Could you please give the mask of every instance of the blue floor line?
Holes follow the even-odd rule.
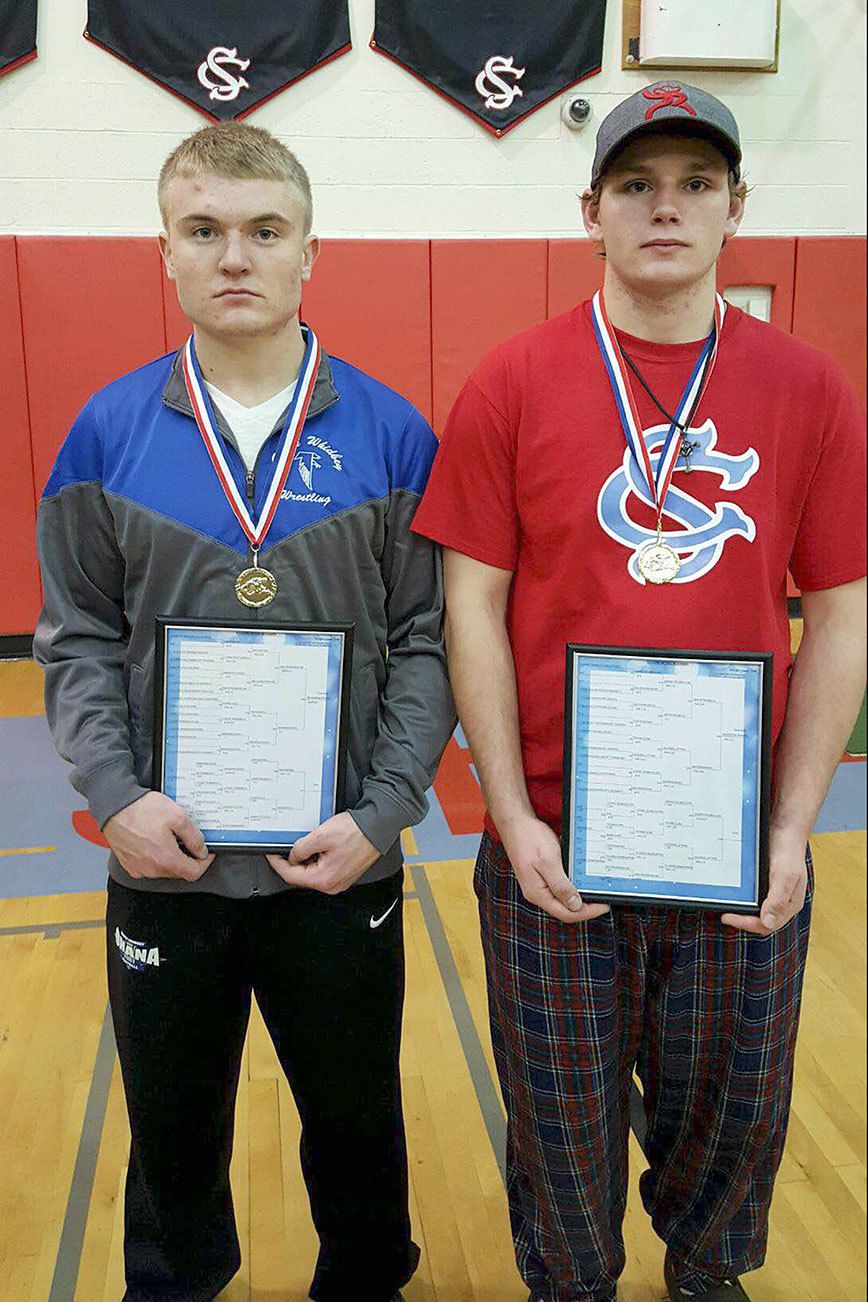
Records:
[[[866,829],[866,798],[868,770],[865,763],[856,761],[839,765],[814,829],[816,833],[857,831]]]

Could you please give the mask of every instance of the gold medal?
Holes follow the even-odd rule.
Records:
[[[678,575],[681,568],[681,560],[676,552],[658,536],[656,541],[643,547],[636,558],[639,570],[646,582],[657,585],[670,584]]]
[[[248,608],[259,608],[269,605],[274,599],[277,594],[278,588],[275,576],[268,570],[255,565],[244,570],[237,578],[235,584],[235,590],[238,600]]]

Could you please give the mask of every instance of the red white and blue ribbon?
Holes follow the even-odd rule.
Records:
[[[592,302],[592,317],[596,336],[611,385],[628,446],[647,482],[651,498],[656,508],[659,522],[664,512],[664,505],[682,446],[682,430],[686,428],[685,421],[693,419],[711,378],[718,356],[726,308],[722,295],[716,295],[714,325],[703,345],[694,368],[674,415],[674,419],[664,440],[655,475],[648,447],[643,436],[643,430],[630,377],[619,342],[607,315],[602,291],[597,291]]]
[[[294,459],[308,412],[320,364],[321,349],[314,332],[306,326],[306,347],[295,392],[290,405],[276,456],[276,463],[270,486],[257,521],[252,518],[245,498],[239,489],[226,458],[222,441],[218,433],[211,403],[199,365],[192,335],[186,342],[182,356],[184,380],[195,418],[220,483],[232,509],[254,552],[258,552],[272,522]]]

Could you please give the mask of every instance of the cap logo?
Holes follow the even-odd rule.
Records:
[[[666,108],[682,108],[691,116],[697,116],[696,111],[689,103],[687,95],[681,86],[674,83],[661,83],[643,90],[643,94],[646,99],[658,101],[647,110],[645,116],[646,120],[652,120],[658,110]]]

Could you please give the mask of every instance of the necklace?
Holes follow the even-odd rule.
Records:
[[[685,459],[685,473],[692,473],[691,457],[699,444],[690,440],[687,435],[698,408],[702,393],[697,393],[696,398],[686,419],[680,421],[663,405],[630,355],[621,346],[621,353],[628,366],[656,407],[669,423],[670,427],[678,430],[682,440],[679,455]]]
[[[313,394],[321,356],[320,346],[312,330],[307,329],[305,351],[296,391],[288,409],[271,482],[258,519],[252,517],[224,455],[213,415],[213,410],[196,356],[194,337],[190,337],[184,349],[183,366],[185,384],[196,421],[221,487],[252,551],[252,565],[242,571],[235,581],[235,591],[238,601],[246,607],[256,609],[270,604],[277,595],[278,587],[274,573],[259,565],[259,552],[273,520],[296,453]]]

